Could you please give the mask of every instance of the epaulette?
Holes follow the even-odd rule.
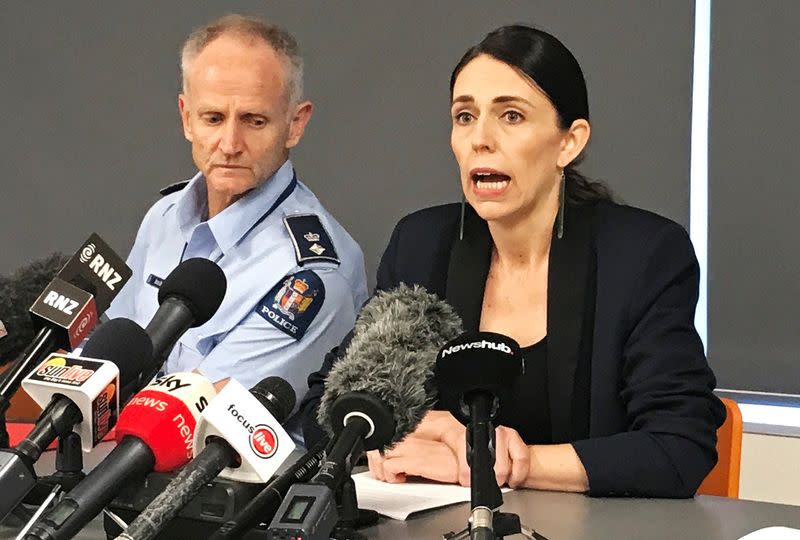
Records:
[[[158,191],[162,196],[166,196],[172,193],[182,190],[189,182],[189,180],[184,180],[166,186]]]
[[[317,215],[313,214],[294,214],[284,217],[284,223],[294,246],[296,258],[299,265],[314,261],[326,261],[341,264],[332,241]]]

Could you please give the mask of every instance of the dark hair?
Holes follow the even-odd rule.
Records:
[[[468,63],[479,55],[488,55],[520,71],[532,80],[550,100],[557,112],[559,128],[567,130],[576,119],[589,119],[588,100],[584,75],[575,57],[557,38],[544,31],[524,25],[509,25],[493,30],[479,43],[468,50],[453,70],[450,81],[450,93],[451,99],[457,76]],[[575,203],[613,199],[608,187],[601,182],[589,180],[575,169],[583,159],[583,152],[565,168],[567,200]]]

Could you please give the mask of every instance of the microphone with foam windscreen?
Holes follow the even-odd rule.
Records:
[[[37,479],[33,466],[47,447],[57,438],[75,430],[81,437],[84,451],[88,451],[102,440],[114,426],[117,420],[119,403],[119,386],[135,378],[146,360],[150,358],[152,348],[149,337],[139,325],[127,319],[115,319],[101,326],[92,334],[80,356],[53,354],[24,380],[22,386],[44,409],[30,433],[12,450],[0,450],[0,489],[13,495],[0,499],[0,521],[35,487]]]
[[[348,474],[354,451],[380,449],[400,441],[417,426],[436,398],[432,378],[437,353],[442,344],[456,336],[463,330],[461,320],[450,305],[418,286],[410,287],[402,285],[389,291],[378,292],[364,307],[357,320],[353,337],[344,355],[334,366],[327,377],[318,415],[319,422],[332,436],[331,446],[318,472],[309,483],[293,485],[271,522],[269,532],[275,537],[290,535],[313,538],[318,533],[320,538],[330,533],[337,515],[333,497]]]
[[[148,540],[154,538],[201,489],[227,467],[232,467],[230,475],[242,480],[268,481],[294,449],[295,445],[289,436],[280,426],[288,417],[294,407],[296,398],[293,388],[287,381],[279,377],[267,377],[248,391],[233,378],[203,412],[202,419],[195,432],[194,459],[182,469],[163,491],[149,504],[118,538],[126,540]]]
[[[217,264],[207,259],[199,258],[191,258],[180,263],[164,280],[158,292],[159,307],[145,328],[153,343],[153,360],[144,370],[142,376],[134,387],[134,392],[143,386],[155,376],[181,336],[190,328],[201,326],[213,316],[223,301],[226,292],[227,282],[225,275]]]
[[[519,345],[516,341],[505,335],[490,332],[468,332],[449,342],[441,350],[436,361],[435,376],[439,391],[439,404],[467,426],[467,458],[470,468],[472,513],[469,521],[471,539],[494,539],[496,535],[493,526],[494,510],[502,504],[502,495],[494,473],[494,440],[495,434],[493,421],[509,396],[514,384],[523,372],[523,363]]]
[[[97,323],[99,317],[108,307],[113,299],[133,273],[97,234],[93,234],[50,282],[29,309],[36,334],[17,361],[4,375],[0,384],[0,414],[4,413],[10,404],[10,400],[24,378],[52,352],[58,349],[72,350],[85,338]]]
[[[213,385],[204,377],[195,373],[176,373],[158,379],[135,396],[121,412],[115,431],[117,446],[74,488],[52,509],[44,514],[31,528],[24,539],[56,540],[72,538],[104,508],[124,487],[126,483],[139,478],[154,470],[160,472],[170,471],[187,463],[192,456],[194,432],[199,416],[215,394]]]

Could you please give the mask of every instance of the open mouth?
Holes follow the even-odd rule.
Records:
[[[471,179],[479,190],[492,191],[501,191],[507,187],[510,181],[510,176],[498,171],[491,169],[473,169],[470,173],[470,177]]]

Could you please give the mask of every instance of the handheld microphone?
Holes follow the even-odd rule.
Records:
[[[152,346],[144,330],[131,320],[116,319],[98,327],[87,343],[81,357],[53,354],[22,382],[23,387],[44,409],[28,436],[12,450],[0,450],[0,487],[13,495],[0,500],[0,520],[17,506],[36,485],[37,479],[33,466],[50,443],[74,429],[81,437],[83,450],[87,452],[99,443],[116,423],[118,414],[118,394],[120,382],[125,383],[138,376],[138,370],[150,356]]]
[[[165,279],[158,291],[159,308],[145,328],[153,343],[153,360],[144,370],[141,377],[134,386],[134,392],[148,382],[155,376],[181,336],[190,328],[203,325],[214,315],[224,298],[228,282],[223,272],[217,264],[209,260],[201,258],[191,258],[180,263]]]
[[[204,410],[195,434],[194,445],[195,457],[140,514],[118,538],[126,540],[148,540],[154,538],[200,490],[208,482],[217,476],[223,469],[233,467],[231,476],[244,480],[266,482],[296,447],[290,437],[280,426],[288,417],[294,407],[296,396],[290,384],[280,377],[269,377],[256,384],[249,392],[233,378]]]
[[[518,343],[509,337],[491,332],[468,332],[447,343],[438,355],[435,371],[436,381],[439,387],[440,403],[467,427],[467,460],[470,465],[472,514],[471,519],[471,538],[495,538],[492,522],[493,510],[502,505],[502,495],[493,470],[495,459],[493,421],[523,370],[522,357]]]
[[[25,539],[55,540],[72,538],[112,500],[130,480],[139,478],[153,470],[162,472],[172,470],[187,463],[192,454],[194,430],[200,414],[215,394],[213,385],[204,377],[195,373],[176,373],[158,379],[135,396],[121,412],[115,430],[117,445],[101,463],[96,467],[52,509],[42,516],[29,531]]]
[[[432,383],[436,355],[442,344],[456,336],[462,331],[462,322],[450,305],[418,286],[412,288],[402,285],[398,288],[377,293],[364,307],[356,323],[353,337],[344,355],[329,372],[317,419],[332,436],[332,446],[311,483],[293,485],[270,524],[269,532],[275,537],[288,534],[304,538],[327,537],[338,518],[333,496],[349,473],[351,460],[356,449],[371,450],[382,448],[400,441],[417,426],[435,399],[435,388]]]
[[[28,373],[50,353],[60,348],[71,350],[85,338],[97,323],[98,318],[108,307],[115,296],[133,273],[97,234],[93,234],[67,263],[36,300],[30,310],[37,333],[20,358],[6,373],[0,385],[0,415],[10,406],[10,399]]]

